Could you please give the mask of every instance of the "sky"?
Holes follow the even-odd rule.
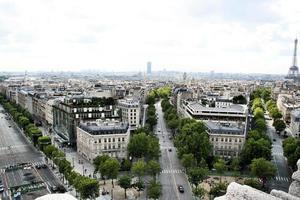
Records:
[[[292,62],[294,39],[300,36],[300,1],[294,0],[108,0],[0,0],[0,71],[67,71],[96,70],[109,72],[126,71],[146,71],[146,65],[147,61],[152,61],[152,70],[173,70],[193,72],[263,73],[286,74]]]

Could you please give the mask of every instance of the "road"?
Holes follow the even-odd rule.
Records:
[[[157,128],[156,133],[160,143],[161,151],[160,163],[161,165],[162,171],[160,175],[160,181],[162,185],[162,195],[161,199],[165,200],[169,199],[176,200],[192,200],[192,193],[191,188],[186,175],[183,171],[184,168],[182,167],[177,155],[176,150],[173,144],[172,140],[169,139],[170,132],[168,132],[163,116],[163,114],[160,102],[155,104],[158,117]],[[177,188],[181,184],[184,188],[184,193],[180,193]],[[170,148],[173,151],[169,151]]]
[[[277,169],[277,174],[275,178],[270,183],[270,189],[274,189],[286,191],[287,193],[290,184],[291,182],[291,178],[290,171],[288,167],[287,162],[283,154],[282,142],[283,140],[282,136],[278,135],[272,125],[273,120],[266,120],[268,129],[267,132],[269,136],[272,141],[272,161],[275,165]],[[273,140],[275,139],[276,141]]]

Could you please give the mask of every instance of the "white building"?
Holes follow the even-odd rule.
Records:
[[[93,122],[80,123],[77,129],[77,152],[86,158],[91,161],[99,155],[108,155],[112,157],[121,158],[127,158],[127,145],[129,141],[130,133],[128,126],[128,123],[121,122],[113,120],[108,120],[104,121],[99,119]]]
[[[217,98],[215,102],[215,107],[218,108],[222,108],[231,107],[229,106],[233,105],[233,103],[232,98]]]
[[[300,135],[300,109],[298,109],[291,112],[291,119],[290,128],[294,136],[295,135],[297,137],[299,137]]]
[[[137,100],[131,98],[128,98],[124,99],[118,100],[118,106],[116,106],[120,109],[122,121],[128,123],[131,129],[135,129],[139,127],[140,125],[141,109],[140,102]]]

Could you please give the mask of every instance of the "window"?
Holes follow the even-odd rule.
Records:
[[[112,141],[115,142],[115,138],[113,138]]]
[[[118,142],[120,142],[120,138],[118,138]]]
[[[122,139],[123,143],[125,140],[124,136]]]
[[[99,139],[99,143],[101,143],[101,139]]]
[[[106,137],[104,140],[105,144],[107,141]]]
[[[110,139],[109,137],[108,142],[111,142],[111,138]]]

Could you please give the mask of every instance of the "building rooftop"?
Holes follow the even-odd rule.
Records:
[[[243,135],[244,133],[244,125],[240,125],[237,123],[223,123],[219,122],[205,121],[205,126],[214,133],[221,134],[230,134]]]
[[[116,121],[117,120],[102,120],[98,119],[98,120],[91,122],[82,122],[79,124],[79,128],[93,135],[100,135],[111,134],[126,133],[128,129],[129,126],[128,123]]]
[[[229,106],[225,108],[211,107],[206,107],[197,102],[189,102],[188,105],[190,108],[196,111],[205,112],[226,112],[230,114],[231,113],[245,113],[246,111],[246,106],[244,105],[236,105],[236,104]]]

